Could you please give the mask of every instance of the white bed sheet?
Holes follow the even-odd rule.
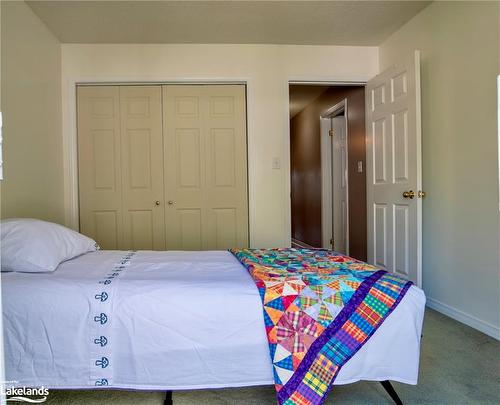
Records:
[[[2,285],[4,320],[6,377],[17,386],[44,386],[50,388],[80,389],[93,387],[156,390],[234,387],[273,384],[272,369],[264,327],[260,297],[252,279],[243,266],[227,251],[199,252],[138,252],[117,272],[112,270],[127,252],[99,251],[84,255],[64,263],[54,272],[41,274],[2,273]],[[412,384],[417,384],[421,330],[426,296],[418,287],[411,287],[399,305],[372,337],[340,371],[334,384],[344,384],[362,380],[392,380]],[[108,298],[104,301],[95,297],[107,290]],[[101,325],[100,313],[106,314],[107,321]],[[111,284],[103,284],[109,275]]]

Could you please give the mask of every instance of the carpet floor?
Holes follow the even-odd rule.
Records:
[[[438,404],[442,405],[481,404],[500,404],[500,342],[434,311],[427,308],[424,324],[419,382],[416,387],[397,383],[393,384],[405,404]],[[276,404],[273,386],[247,388],[174,392],[174,405],[272,405]],[[99,391],[58,391],[52,390],[46,403],[52,405],[163,405],[164,393],[155,392]],[[378,382],[359,382],[351,385],[335,386],[325,404],[391,404],[392,402]]]

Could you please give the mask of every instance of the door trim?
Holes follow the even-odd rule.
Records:
[[[347,117],[347,98],[345,98],[333,106],[329,108],[320,114],[321,119],[322,118],[328,118],[330,119],[335,117],[343,112]]]
[[[79,192],[78,163],[77,96],[77,86],[91,85],[95,86],[102,85],[166,85],[171,84],[186,85],[245,85],[246,100],[247,169],[248,211],[248,220],[249,246],[252,246],[252,220],[255,216],[254,209],[250,196],[253,195],[256,168],[253,157],[255,153],[249,135],[252,129],[252,121],[253,113],[251,99],[253,99],[253,92],[252,79],[246,78],[160,78],[153,79],[136,77],[132,78],[118,78],[111,80],[107,77],[71,78],[67,80],[68,102],[64,107],[62,126],[63,130],[64,201],[65,211],[65,225],[74,230],[79,231]]]

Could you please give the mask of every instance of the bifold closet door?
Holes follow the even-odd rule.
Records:
[[[164,135],[166,244],[168,249],[192,250],[223,249],[248,246],[247,154],[245,96],[245,88],[241,85],[163,85]]]
[[[161,86],[120,86],[120,97],[122,172],[123,216],[124,244],[127,249],[152,250],[165,250],[165,224],[163,204],[164,192],[163,163],[162,114]]]
[[[147,249],[158,250],[165,249],[165,236],[163,200],[163,150],[162,133],[161,86],[79,86],[77,90],[78,114],[78,155],[79,177],[80,219],[80,231],[93,238],[105,249]]]
[[[93,87],[81,86],[77,88],[78,130],[78,160],[79,182],[80,232],[96,240],[103,249],[122,249],[123,243],[121,160],[120,107],[119,86],[97,86]]]

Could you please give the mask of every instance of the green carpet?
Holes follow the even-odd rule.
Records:
[[[419,383],[415,386],[393,383],[404,404],[437,404],[441,405],[480,404],[500,404],[500,342],[438,313],[428,309],[425,316]],[[236,404],[253,405],[276,405],[273,386],[249,388],[174,392],[174,405],[232,405]],[[46,404],[56,405],[162,405],[164,397],[163,393],[153,392],[101,391],[51,391]],[[334,387],[325,404],[391,404],[392,402],[378,382],[359,382],[354,384]]]

